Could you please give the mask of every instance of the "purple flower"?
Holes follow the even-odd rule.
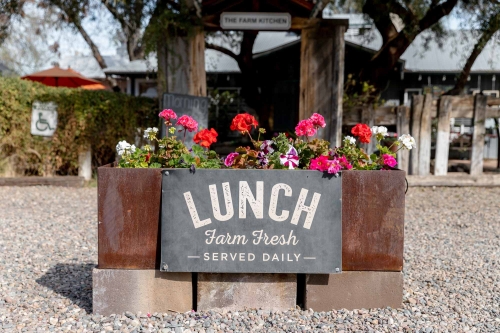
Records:
[[[270,146],[274,143],[273,142],[272,140],[266,140],[261,144],[260,148],[264,155],[267,155],[274,152],[274,149]]]
[[[291,146],[286,154],[281,154],[280,156],[280,160],[281,164],[289,168],[289,169],[293,169],[298,166],[299,162],[299,159],[297,150],[292,146]]]
[[[235,152],[229,154],[224,161],[225,166],[227,167],[231,167],[233,165],[235,158],[240,154]]]
[[[261,151],[260,153],[259,151],[257,158],[261,166],[266,166],[269,162],[268,158],[267,158],[266,154],[265,154]]]

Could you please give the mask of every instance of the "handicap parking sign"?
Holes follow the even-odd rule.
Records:
[[[54,133],[57,127],[57,105],[53,102],[44,103],[35,101],[32,107],[31,132],[32,135],[43,136],[53,136]]]

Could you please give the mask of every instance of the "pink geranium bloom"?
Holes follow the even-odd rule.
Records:
[[[316,170],[321,171],[323,172],[328,170],[330,162],[327,155],[326,157],[323,155],[313,159],[312,158],[309,167],[310,170]]]
[[[266,140],[261,144],[260,148],[262,152],[266,155],[267,155],[274,152],[274,149],[270,146],[274,143],[273,142],[272,140]]]
[[[233,165],[235,158],[240,154],[238,153],[234,152],[229,154],[228,155],[224,161],[225,166],[227,167],[231,167]]]
[[[349,170],[351,170],[353,168],[352,166],[345,156],[343,156],[339,158],[338,159],[339,164],[342,166],[342,169]]]
[[[169,121],[172,119],[177,119],[177,116],[175,112],[171,109],[165,109],[159,113],[159,117],[164,119],[165,121]]]
[[[299,159],[297,150],[292,146],[291,146],[286,154],[281,154],[280,156],[280,160],[281,164],[289,168],[289,169],[293,169],[298,166],[299,162]]]
[[[310,137],[315,135],[316,133],[316,129],[313,123],[310,119],[306,119],[299,122],[297,126],[295,128],[295,132],[297,136],[306,136]]]
[[[382,156],[384,165],[386,165],[392,168],[396,166],[397,165],[397,161],[396,160],[392,155],[388,154],[383,154]]]
[[[326,125],[326,123],[323,116],[317,113],[314,113],[309,119],[313,124],[316,127],[320,127],[324,128]]]
[[[179,125],[184,127],[184,129],[189,131],[190,132],[196,131],[198,128],[198,123],[191,117],[186,115],[182,115],[177,121],[176,125]]]

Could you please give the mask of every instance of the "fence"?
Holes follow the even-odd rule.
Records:
[[[343,125],[351,125],[361,121],[370,125],[396,125],[398,134],[411,133],[416,140],[417,148],[411,150],[410,155],[408,151],[398,152],[398,164],[401,169],[412,175],[430,175],[431,155],[432,120],[437,118],[437,130],[434,165],[434,175],[442,176],[447,174],[450,143],[450,127],[452,118],[472,118],[472,141],[470,175],[475,176],[483,174],[483,160],[485,145],[485,122],[487,118],[500,118],[500,98],[490,97],[482,95],[468,96],[444,96],[434,100],[431,94],[413,96],[411,107],[403,106],[377,108],[374,113],[371,108],[356,108],[345,112],[343,119]],[[373,145],[368,145],[364,148],[371,153],[374,149]]]

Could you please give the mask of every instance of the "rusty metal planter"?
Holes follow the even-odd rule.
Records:
[[[162,169],[121,169],[106,165],[98,169],[98,266],[102,269],[159,269],[160,241],[161,173]],[[370,271],[401,271],[403,264],[403,247],[405,172],[397,170],[395,171],[349,171],[343,173],[342,244],[343,270]]]

